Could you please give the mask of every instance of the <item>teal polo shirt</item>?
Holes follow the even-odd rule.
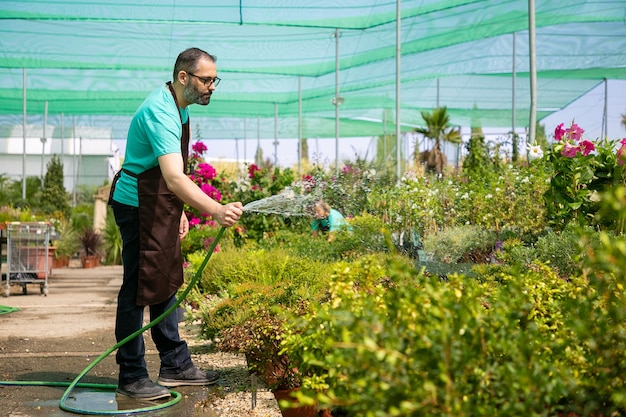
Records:
[[[314,219],[311,223],[311,231],[320,231],[320,229],[327,229],[332,232],[345,228],[348,230],[351,230],[351,226],[345,221],[345,219],[341,213],[335,209],[331,209],[328,217],[324,219]]]
[[[124,161],[121,167],[133,173],[139,174],[158,165],[158,157],[168,154],[181,152],[180,140],[182,133],[181,116],[184,124],[189,120],[189,109],[177,109],[174,99],[168,87],[165,85],[150,94],[138,109],[131,122],[128,133]],[[122,204],[138,207],[137,179],[126,173],[122,172],[115,189],[113,199]]]

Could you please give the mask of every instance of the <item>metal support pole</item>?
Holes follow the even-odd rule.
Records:
[[[65,137],[64,130],[64,114],[62,111],[61,116],[61,159],[65,165],[64,155],[65,157],[64,150],[64,141]]]
[[[530,84],[530,99],[531,105],[530,110],[529,143],[535,143],[536,139],[536,125],[537,97],[536,93],[537,89],[536,58],[536,49],[535,40],[536,36],[535,19],[535,0],[528,0],[529,16],[529,36]]]
[[[516,112],[516,105],[515,101],[516,95],[516,34],[517,33],[513,32],[512,59],[512,130],[511,128],[513,138],[515,138]]]
[[[43,124],[43,134],[40,139],[42,144],[41,165],[41,185],[43,189],[44,183],[44,163],[45,149],[45,145],[47,141],[46,128],[47,123],[48,105],[48,101],[45,101],[44,107]]]
[[[72,140],[72,159],[73,165],[72,163],[73,173],[73,207],[76,207],[77,203],[77,180],[76,157],[76,125],[75,116],[73,117]]]
[[[608,135],[608,79],[604,77],[604,108],[603,112],[602,133],[602,138],[606,138]]]
[[[235,137],[235,144],[236,160],[237,172],[239,175],[239,143],[238,145],[239,138]]]
[[[298,145],[297,149],[298,165],[297,163],[298,171],[298,178],[301,178],[302,174],[301,172],[302,150],[301,151],[303,137],[302,130],[302,77],[298,75]]]
[[[278,167],[277,151],[278,143],[279,145],[278,138],[278,103],[274,103],[274,143],[273,141],[274,149],[274,167]]]
[[[243,164],[240,164],[239,160],[239,156],[238,145],[237,148],[237,168],[236,166],[238,180],[242,179],[242,166],[246,164],[247,162],[247,120],[244,116],[243,123]]]
[[[396,21],[396,143],[396,159],[397,166],[396,171],[397,181],[399,181],[401,177],[401,101],[400,93],[401,91],[401,0],[397,0],[396,5],[396,14],[397,12]]]
[[[22,199],[26,200],[26,133],[27,125],[26,116],[27,112],[26,85],[26,70],[24,67],[23,72],[23,143],[22,166]]]
[[[339,173],[339,107],[343,101],[339,94],[340,93],[339,82],[339,73],[340,69],[339,60],[339,38],[340,34],[339,29],[335,29],[333,36],[335,40],[335,96],[332,102],[335,107],[335,174],[338,175]]]
[[[261,152],[260,137],[260,118],[261,117],[257,116],[257,148],[255,154],[255,163],[258,167],[259,166],[261,165],[263,161],[259,158]]]
[[[79,136],[79,155],[77,167],[77,185],[80,181],[80,172],[82,164],[82,155],[83,157],[82,150],[82,136]]]

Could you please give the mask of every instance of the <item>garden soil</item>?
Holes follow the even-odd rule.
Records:
[[[70,264],[70,268],[54,270],[48,279],[49,289],[47,296],[41,295],[39,284],[29,284],[25,295],[20,285],[12,285],[10,297],[0,297],[0,305],[20,309],[0,316],[0,381],[41,381],[70,382],[95,359],[115,344],[114,329],[116,298],[122,278],[122,266],[103,266],[87,270]],[[272,394],[262,387],[254,387],[247,372],[245,360],[239,356],[215,352],[207,342],[196,337],[198,331],[191,325],[181,321],[181,334],[188,341],[195,362],[201,369],[215,369],[221,372],[221,379],[216,385],[208,387],[178,387],[174,389],[182,394],[182,400],[175,405],[160,410],[135,414],[166,417],[205,416],[230,416],[280,417],[281,413]],[[58,403],[66,388],[43,386],[0,386],[0,416],[17,417],[57,417],[78,415],[60,409]],[[116,394],[112,391],[78,388],[70,394],[67,404],[82,410],[127,410],[152,406],[154,403],[139,402]],[[114,352],[88,372],[81,382],[117,384],[117,368]],[[154,381],[158,377],[159,357],[150,337],[146,333],[146,359],[150,375]],[[129,415],[128,412],[120,411],[120,415]]]

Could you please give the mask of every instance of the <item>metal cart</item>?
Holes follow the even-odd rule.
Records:
[[[34,284],[39,285],[41,294],[48,296],[48,278],[51,272],[52,264],[49,246],[50,240],[50,224],[46,222],[12,222],[6,224],[6,273],[2,273],[2,280],[6,285],[5,293],[7,297],[11,294],[10,285],[22,285],[22,294],[27,294],[27,284]]]

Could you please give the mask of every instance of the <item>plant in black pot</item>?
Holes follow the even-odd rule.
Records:
[[[97,231],[90,227],[84,229],[82,233],[79,236],[79,240],[82,248],[81,263],[83,268],[92,268],[100,265],[102,255],[101,250],[103,243],[102,235]]]
[[[288,352],[284,351],[282,344],[285,334],[285,321],[279,314],[269,311],[258,310],[256,314],[244,321],[221,330],[218,336],[217,347],[222,351],[241,353],[245,355],[250,373],[260,380],[275,396],[284,417],[318,417],[318,412],[315,403],[307,404],[300,404],[293,394],[301,388],[301,374],[296,366],[291,361]]]
[[[286,390],[298,388],[301,384],[297,369],[292,367],[287,354],[281,352],[281,342],[283,338],[284,326],[283,320],[275,314],[265,311],[258,311],[258,314],[251,316],[246,320],[223,329],[219,332],[217,346],[221,351],[241,353],[245,355],[250,372],[258,377],[269,390]]]

